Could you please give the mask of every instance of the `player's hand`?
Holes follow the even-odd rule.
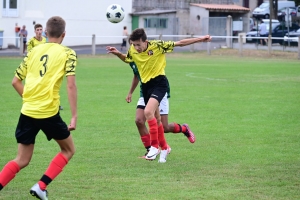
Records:
[[[130,94],[128,94],[125,100],[126,100],[127,103],[130,103],[132,100],[132,95]]]
[[[72,118],[70,123],[68,127],[68,130],[71,131],[76,130],[76,126],[77,118]]]
[[[204,39],[203,42],[210,42],[212,38],[210,35],[206,35],[202,38]]]
[[[106,47],[107,53],[111,53],[115,55],[120,54],[120,52],[114,47],[108,46]]]

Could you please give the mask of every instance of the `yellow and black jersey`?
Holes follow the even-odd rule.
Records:
[[[34,47],[40,44],[42,44],[46,43],[46,38],[44,37],[43,36],[41,41],[38,40],[34,37],[33,37],[28,41],[27,46],[27,52],[28,52]]]
[[[16,77],[21,80],[25,80],[23,95],[23,105],[20,113],[30,117],[39,119],[51,117],[58,113],[60,102],[59,90],[64,76],[75,75],[75,69],[77,62],[77,57],[75,51],[69,48],[56,43],[44,43],[46,44],[41,44],[32,49],[23,60],[15,72]]]
[[[174,48],[176,42],[172,41],[153,40],[148,42],[148,47],[145,52],[138,53],[132,44],[130,48],[125,59],[125,62],[135,62],[139,72],[141,79],[142,83],[146,83],[147,82],[151,79],[156,77],[160,75],[165,75],[165,70],[166,62],[165,53],[172,52]]]

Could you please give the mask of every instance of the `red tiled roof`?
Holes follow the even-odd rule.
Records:
[[[201,7],[206,9],[209,10],[225,10],[229,11],[227,10],[234,11],[250,11],[250,9],[248,8],[236,5],[219,4],[196,4],[192,3],[189,5]]]

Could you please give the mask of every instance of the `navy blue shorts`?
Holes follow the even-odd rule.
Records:
[[[142,83],[142,87],[145,104],[146,106],[150,98],[154,98],[160,103],[163,98],[168,90],[168,81],[165,75],[160,75],[156,77],[152,79],[151,79],[146,83]]]
[[[66,124],[62,119],[58,113],[55,115],[51,117],[43,119],[38,119],[32,118],[21,113],[20,115],[18,124],[16,129],[15,136],[18,143],[25,144],[34,144],[36,136],[40,130],[42,130],[46,136],[49,141],[52,139],[61,140],[65,139],[69,137],[70,133]]]

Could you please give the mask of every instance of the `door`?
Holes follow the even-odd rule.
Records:
[[[132,16],[132,30],[136,30],[134,29],[139,28],[139,16]]]

